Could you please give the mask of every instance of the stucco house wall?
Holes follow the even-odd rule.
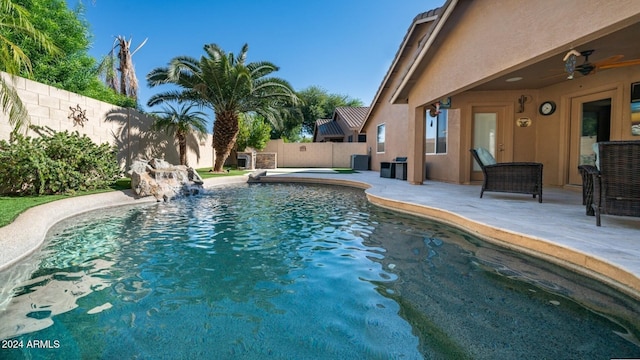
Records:
[[[428,104],[447,96],[452,92],[467,89],[478,83],[507,72],[513,67],[538,61],[548,53],[558,48],[569,49],[569,44],[583,42],[613,28],[621,27],[637,20],[640,9],[640,2],[633,0],[610,1],[604,0],[567,0],[560,2],[552,0],[526,1],[506,1],[499,4],[489,0],[460,0],[451,2],[448,9],[453,16],[444,23],[440,32],[444,38],[440,38],[416,66],[418,77],[410,79],[416,83],[396,93],[396,101],[409,97],[413,104],[422,105]],[[579,9],[580,19],[576,18],[576,9]]]
[[[395,64],[390,68],[378,90],[361,131],[366,133],[367,150],[371,155],[371,169],[379,171],[381,162],[392,161],[395,157],[408,157],[408,145],[407,134],[410,130],[408,126],[408,106],[404,104],[395,104],[391,102],[392,93],[400,84],[399,74],[408,71],[419,43],[434,26],[430,19],[432,14],[426,13],[417,16],[411,25],[396,55]],[[380,124],[385,124],[385,152],[377,152],[377,129]]]
[[[456,6],[441,30],[443,38],[434,41],[433,46],[415,66],[414,77],[405,77],[403,81],[410,79],[410,84],[395,93],[393,101],[397,103],[408,101],[410,109],[416,109],[456,92],[461,95],[452,98],[453,106],[460,109],[461,119],[459,157],[448,153],[443,164],[430,166],[431,172],[439,174],[448,173],[442,167],[454,161],[460,164],[459,177],[443,177],[444,181],[468,182],[471,159],[467,149],[471,147],[471,105],[497,104],[506,108],[506,118],[515,122],[516,116],[528,116],[534,121],[531,128],[509,127],[511,139],[503,161],[536,161],[544,163],[544,184],[563,185],[567,182],[568,99],[577,94],[594,92],[596,88],[614,89],[618,95],[612,100],[614,111],[611,128],[612,139],[623,139],[631,136],[626,125],[630,115],[627,92],[631,82],[640,78],[637,68],[608,69],[606,77],[581,77],[546,88],[534,90],[526,89],[493,93],[476,92],[464,93],[480,83],[502,75],[514,67],[535,62],[560,47],[568,49],[568,44],[579,43],[599,36],[637,21],[640,13],[640,1],[562,1],[544,0],[533,2],[504,2],[497,7],[493,1],[452,1]],[[549,117],[538,116],[537,107],[543,100],[555,100],[559,110]],[[517,100],[522,93],[530,96],[532,101],[524,114],[516,114]],[[423,152],[416,136],[410,143],[409,155],[419,159]],[[423,121],[414,115],[420,112],[408,110],[409,124]],[[409,179],[420,183],[421,174],[413,174],[409,166]],[[576,8],[580,8],[580,14],[591,14],[576,20]],[[418,159],[413,169],[420,168]],[[454,132],[456,127],[450,125],[449,130]]]
[[[366,132],[367,143],[367,152],[371,154],[371,170],[380,171],[380,162],[388,162],[397,157],[407,157],[407,142],[406,138],[407,126],[406,105],[390,105],[385,106],[378,110],[363,130]],[[377,129],[380,124],[385,124],[385,152],[377,152]]]
[[[386,122],[388,140],[387,151],[395,154],[374,154],[373,169],[379,169],[379,161],[387,161],[401,151],[409,157],[408,182],[419,184],[426,178],[447,182],[468,183],[472,181],[472,160],[469,150],[472,146],[474,108],[496,107],[503,119],[504,137],[499,161],[534,161],[544,163],[544,184],[555,186],[575,185],[575,181],[570,183],[570,174],[578,172],[570,157],[571,148],[577,146],[570,140],[576,116],[575,100],[596,93],[611,99],[611,140],[632,139],[630,128],[630,84],[640,81],[640,65],[603,70],[588,76],[578,75],[572,80],[560,77],[552,83],[541,81],[555,74],[549,70],[563,71],[564,65],[561,59],[569,49],[586,50],[601,38],[624,31],[630,26],[640,24],[640,2],[632,0],[614,1],[598,0],[570,1],[501,2],[498,7],[493,0],[447,0],[440,9],[431,11],[439,18],[428,24],[414,22],[407,35],[414,37],[413,41],[404,40],[394,62],[383,82],[364,126],[367,132],[369,146],[375,149],[375,128],[389,115],[393,106],[400,106],[396,116],[405,118]],[[425,154],[425,110],[446,96],[452,100],[448,111],[447,154]],[[539,79],[533,86],[501,86],[497,83],[518,70],[537,69],[531,78]],[[629,42],[605,43],[600,41],[595,53],[613,55],[620,46],[628,46]],[[558,105],[554,114],[545,117],[538,113],[539,104],[549,99]],[[530,118],[531,127],[517,127],[516,121],[520,118]],[[518,100],[524,96],[526,100],[522,112]],[[625,60],[637,58],[634,50]],[[395,141],[403,143],[394,148]]]

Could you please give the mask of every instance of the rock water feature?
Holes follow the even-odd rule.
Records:
[[[143,160],[139,159],[134,161],[130,168],[131,186],[135,193],[141,197],[150,196],[154,196],[157,201],[168,201],[172,198],[181,195],[189,196],[200,193],[203,189],[203,180],[193,168],[182,165],[173,165],[164,160],[160,159]]]

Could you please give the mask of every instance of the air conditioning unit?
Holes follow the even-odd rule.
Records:
[[[359,155],[355,154],[351,156],[351,168],[354,170],[369,170],[369,156],[367,155]]]

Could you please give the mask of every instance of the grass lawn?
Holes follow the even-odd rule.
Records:
[[[46,195],[38,196],[34,195],[30,196],[0,196],[0,227],[5,226],[12,222],[21,213],[32,207],[59,200],[75,196],[79,196],[113,191],[112,189],[119,190],[119,185],[114,184],[111,189],[104,189],[79,192],[73,194],[51,195]]]
[[[359,172],[350,168],[333,168],[333,170],[341,174],[352,174],[357,173]]]
[[[32,207],[59,200],[75,196],[80,196],[106,192],[111,191],[119,191],[131,188],[131,180],[128,178],[121,178],[114,183],[111,187],[106,189],[78,192],[71,194],[32,196],[0,196],[0,227],[5,226],[14,221],[17,216],[28,209]],[[247,172],[243,170],[233,170],[223,173],[214,173],[208,172],[209,168],[204,169],[197,169],[197,171],[203,179],[214,177],[227,176],[242,175]]]
[[[202,179],[212,178],[213,177],[232,176],[243,175],[252,171],[248,170],[226,169],[227,172],[220,173],[216,173],[208,171],[212,168],[202,168],[200,169],[196,169],[197,173],[199,174]]]

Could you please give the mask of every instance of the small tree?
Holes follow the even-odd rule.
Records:
[[[194,104],[187,105],[183,104],[177,109],[167,103],[161,111],[153,112],[158,116],[154,123],[154,128],[158,130],[162,130],[169,134],[174,136],[178,143],[180,160],[180,165],[187,165],[187,139],[190,134],[194,134],[200,139],[205,138],[207,125],[206,116],[202,111],[193,111]]]
[[[239,151],[242,151],[248,147],[258,150],[263,150],[266,146],[270,138],[271,127],[264,119],[264,118],[256,114],[241,114],[239,121],[239,132],[236,144]]]
[[[312,134],[314,129],[315,124],[318,119],[330,118],[337,107],[348,106],[352,107],[357,106],[363,106],[361,100],[357,99],[353,99],[346,95],[334,94],[330,94],[325,90],[317,86],[312,86],[296,93],[301,100],[300,110],[303,116],[302,131],[308,134]]]

